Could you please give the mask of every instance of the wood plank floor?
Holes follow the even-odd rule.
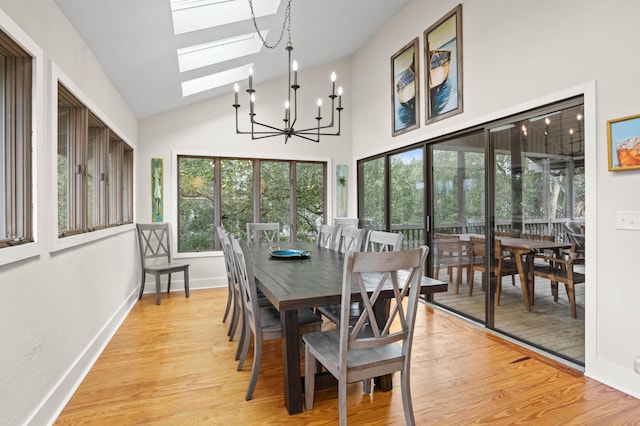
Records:
[[[253,400],[245,402],[244,397],[250,374],[251,360],[240,373],[233,358],[237,343],[227,341],[226,326],[221,321],[227,289],[193,290],[190,299],[185,299],[183,293],[163,294],[162,305],[156,306],[154,294],[148,294],[137,304],[57,420],[58,425],[96,424],[237,425],[259,424],[332,425],[338,422],[337,392],[333,389],[316,392],[314,410],[289,417],[283,403],[280,341],[265,342],[263,364]],[[493,336],[466,322],[421,304],[412,358],[411,383],[416,420],[419,425],[518,424],[559,424],[592,425],[637,424],[640,417],[640,401],[583,376],[580,372],[555,364],[547,359]],[[351,424],[384,425],[404,425],[399,379],[397,373],[394,377],[395,390],[388,392],[375,391],[372,397],[362,395],[360,384],[350,385],[348,401],[348,419]]]

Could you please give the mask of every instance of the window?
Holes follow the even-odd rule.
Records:
[[[32,57],[5,34],[0,31],[0,197],[0,248],[33,241],[32,220],[32,151],[31,147],[32,79]]]
[[[58,184],[58,235],[62,237],[133,222],[133,150],[94,114],[90,111],[67,89],[59,83],[58,90],[58,143],[57,162]]]
[[[178,252],[210,251],[219,249],[214,232],[215,226],[222,226],[239,237],[245,238],[247,222],[280,222],[281,239],[290,240],[315,241],[317,227],[326,220],[325,210],[326,202],[326,163],[277,160],[241,159],[194,156],[178,156]]]

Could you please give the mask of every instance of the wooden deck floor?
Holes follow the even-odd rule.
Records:
[[[549,280],[536,278],[534,305],[529,312],[525,311],[519,278],[515,278],[516,286],[511,285],[511,277],[504,277],[500,305],[496,307],[495,326],[500,330],[516,336],[522,339],[563,355],[578,363],[585,364],[585,329],[584,324],[585,284],[575,286],[577,314],[577,319],[571,318],[570,305],[563,284],[560,284],[558,302],[553,302]],[[469,288],[464,278],[458,295],[455,294],[455,285],[450,284],[448,293],[435,295],[435,301],[484,322],[485,302],[485,295],[481,288],[481,274],[476,272],[475,278],[473,296],[469,297]],[[450,279],[444,268],[439,278],[446,281]]]
[[[162,306],[155,305],[153,293],[146,295],[134,308],[58,419],[57,425],[98,424],[235,425],[272,424],[334,425],[338,419],[337,391],[329,390],[316,392],[314,410],[289,417],[283,405],[281,355],[280,341],[265,342],[263,365],[253,400],[245,402],[244,397],[252,363],[247,361],[244,371],[238,372],[233,357],[237,343],[228,341],[225,325],[221,321],[227,289],[193,290],[189,300],[182,293],[163,294]],[[572,424],[589,425],[632,424],[640,418],[640,401],[583,376],[580,372],[559,365],[490,334],[467,322],[420,304],[412,359],[411,384],[416,421],[418,425],[523,424]],[[349,424],[404,425],[397,373],[394,377],[395,390],[386,393],[375,391],[372,397],[363,396],[359,384],[350,385],[348,400]]]

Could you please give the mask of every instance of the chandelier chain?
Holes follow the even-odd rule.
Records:
[[[254,10],[253,1],[249,0],[249,4],[251,11],[251,16],[253,23],[255,29],[264,46],[269,49],[273,49],[279,46],[284,36],[285,30],[287,31],[288,37],[288,45],[291,46],[291,1],[293,0],[288,0],[287,5],[285,11],[285,16],[283,21],[282,28],[280,35],[277,41],[273,45],[269,45],[262,35],[258,27],[256,19]]]

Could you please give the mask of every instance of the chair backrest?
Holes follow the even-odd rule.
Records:
[[[152,224],[136,224],[139,245],[140,261],[143,268],[149,262],[162,262],[171,263],[171,252],[169,228],[169,223],[154,223]]]
[[[572,221],[568,221],[564,223],[566,233],[570,242],[576,245],[577,248],[583,247],[585,243],[585,235],[581,231],[580,225]]]
[[[359,224],[359,219],[357,218],[334,218],[334,225],[339,226],[345,227],[358,228]]]
[[[251,243],[263,241],[270,242],[276,242],[280,241],[279,223],[247,223],[246,226],[247,242]]]
[[[498,237],[515,237],[515,232],[509,231],[495,231],[495,236]]]
[[[257,290],[253,268],[253,264],[249,257],[249,248],[244,240],[236,238],[231,238],[230,240],[235,262],[236,278],[238,282],[239,292],[239,297],[241,298],[244,317],[253,331],[257,338],[261,336],[261,328],[260,309],[258,301]]]
[[[334,249],[336,245],[335,246],[336,235],[340,228],[339,226],[330,225],[326,224],[321,224],[318,230],[317,242],[316,242],[319,247]]]
[[[372,252],[397,251],[402,249],[403,235],[399,233],[395,233],[383,231],[370,230],[367,234],[363,251]]]
[[[230,237],[230,233],[225,230],[221,227],[217,227],[218,237],[220,240],[225,262],[225,268],[227,274],[228,284],[233,287],[235,283],[235,262],[233,256],[234,256],[231,245]]]
[[[346,253],[350,251],[361,251],[367,230],[355,228],[345,227],[340,230],[338,234],[337,250],[343,253]]]
[[[341,305],[340,338],[340,360],[341,370],[346,370],[347,351],[351,349],[363,349],[381,346],[396,342],[402,342],[403,355],[408,355],[410,351],[425,260],[429,250],[426,245],[417,249],[382,252],[349,252],[345,260]],[[384,318],[377,316],[373,306],[383,288],[392,289],[394,295],[390,300],[389,314]],[[362,301],[362,310],[356,322],[350,321],[352,293],[355,288]],[[408,297],[407,303],[403,304],[404,297]],[[408,356],[404,362],[409,363]]]
[[[485,255],[485,249],[486,241],[484,238],[476,237],[470,237],[469,251],[473,261],[478,264],[480,258],[484,259]],[[504,256],[501,240],[495,238],[494,245],[494,258],[499,262],[501,262]]]
[[[439,258],[447,257],[448,258],[461,256],[463,251],[463,246],[460,240],[460,236],[440,233],[434,233],[434,248],[436,259],[436,263]]]

